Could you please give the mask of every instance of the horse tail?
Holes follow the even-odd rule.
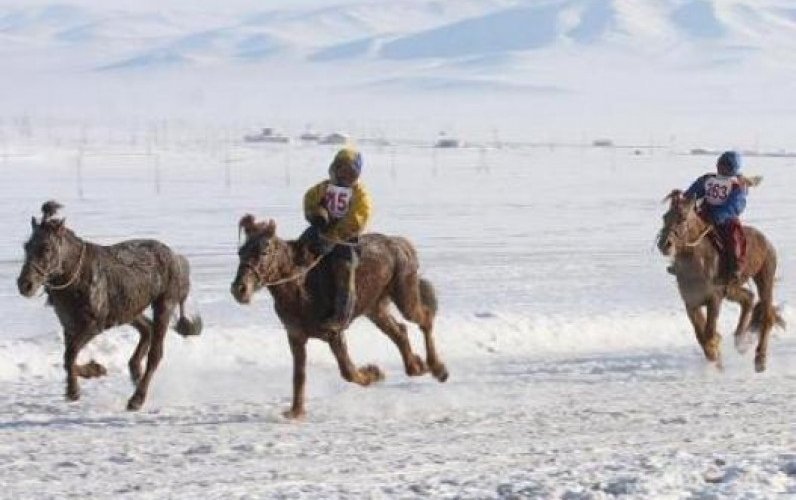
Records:
[[[178,267],[179,307],[179,318],[174,328],[177,333],[185,337],[190,336],[196,336],[200,334],[203,328],[203,323],[200,315],[196,314],[189,318],[186,314],[186,303],[190,289],[190,266],[188,260],[182,255],[176,255],[176,259]]]
[[[436,315],[438,308],[438,302],[435,290],[431,282],[424,278],[420,278],[419,283],[419,291],[422,304],[428,308],[432,315]]]
[[[759,301],[754,307],[749,329],[754,332],[766,331],[775,326],[777,326],[783,329],[786,328],[786,322],[781,315],[781,308],[765,302]]]

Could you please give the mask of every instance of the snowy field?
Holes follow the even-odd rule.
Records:
[[[321,497],[598,498],[623,495],[640,498],[766,498],[796,495],[796,344],[790,332],[776,331],[770,344],[769,371],[754,375],[752,357],[735,353],[729,336],[738,308],[726,305],[723,318],[725,373],[706,367],[664,262],[652,246],[664,208],[659,199],[712,167],[713,157],[686,156],[671,148],[616,149],[516,147],[439,150],[412,146],[362,147],[366,163],[364,177],[377,205],[372,230],[410,237],[418,246],[423,274],[437,286],[441,304],[437,325],[438,347],[452,374],[447,383],[405,377],[395,347],[367,321],[358,320],[347,334],[356,363],[377,362],[388,373],[385,382],[366,389],[343,382],[325,343],[310,342],[306,420],[297,423],[280,417],[291,396],[291,361],[285,336],[264,291],[247,308],[235,303],[227,290],[236,270],[237,219],[246,212],[276,219],[281,236],[294,237],[304,228],[299,205],[305,188],[323,176],[334,149],[301,145],[263,147],[172,139],[150,149],[131,141],[94,140],[83,147],[42,134],[6,144],[0,199],[0,389],[0,497],[197,498]],[[31,217],[49,197],[64,202],[68,225],[84,238],[105,244],[132,237],[157,237],[188,256],[193,266],[193,308],[204,316],[204,335],[185,340],[171,333],[147,403],[138,414],[123,410],[131,389],[125,365],[137,337],[129,327],[106,332],[83,353],[109,366],[108,377],[82,382],[82,400],[64,402],[61,337],[53,312],[44,306],[44,298],[22,299],[15,287]],[[796,205],[789,186],[796,160],[749,158],[746,171],[766,178],[752,193],[746,219],[768,234],[780,253],[780,279],[775,295],[792,324],[796,319],[790,304],[796,295]],[[413,344],[422,350],[419,332],[414,331]]]
[[[230,0],[219,2],[186,0],[0,0],[0,320],[0,498],[564,498],[796,498],[796,343],[791,330],[773,332],[765,374],[754,374],[752,353],[736,354],[730,337],[739,309],[727,304],[722,315],[724,373],[706,365],[654,240],[661,224],[663,196],[713,168],[714,157],[685,155],[692,148],[794,152],[796,11],[788,0]],[[355,322],[347,334],[352,356],[358,364],[377,363],[388,374],[385,382],[366,389],[343,382],[326,344],[309,344],[307,418],[299,423],[281,418],[291,396],[291,360],[287,341],[265,292],[244,308],[228,293],[237,265],[237,220],[247,212],[276,219],[280,235],[293,238],[304,229],[300,202],[305,189],[322,178],[335,149],[316,145],[247,146],[239,139],[266,126],[286,134],[346,132],[359,139],[366,163],[364,177],[377,207],[372,230],[409,237],[417,245],[423,273],[437,288],[441,306],[436,325],[437,345],[451,375],[447,383],[405,376],[394,345],[366,321]],[[42,298],[24,299],[15,290],[31,216],[51,197],[63,202],[69,228],[100,244],[141,237],[159,238],[191,259],[193,284],[192,308],[204,317],[205,332],[188,340],[171,333],[143,410],[129,414],[127,362],[138,335],[121,327],[96,339],[82,354],[108,366],[108,377],[82,382],[82,400],[66,403],[60,326]],[[766,178],[751,194],[745,219],[767,233],[780,253],[776,298],[792,326],[796,321],[796,202],[792,187],[796,158],[748,158],[746,172]],[[428,147],[441,130],[473,146],[439,151]],[[604,137],[629,148],[576,147]],[[374,146],[383,137],[394,145]]]

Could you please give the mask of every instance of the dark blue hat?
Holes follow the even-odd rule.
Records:
[[[741,170],[741,155],[735,151],[726,151],[720,155],[717,161],[716,166],[720,174],[725,175],[738,175]]]

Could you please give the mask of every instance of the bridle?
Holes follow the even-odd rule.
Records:
[[[262,273],[257,266],[248,262],[244,263],[244,267],[253,273],[257,279],[257,284],[262,287],[275,286],[294,281],[302,277],[319,264],[322,259],[323,259],[324,255],[319,255],[313,262],[296,273],[288,277],[270,281],[266,280]],[[264,252],[260,254],[261,258],[266,253]]]
[[[687,230],[676,231],[673,229],[669,229],[668,234],[675,235],[676,241],[673,243],[676,249],[678,247],[683,248],[693,248],[698,246],[710,232],[714,230],[714,226],[712,224],[708,224],[703,231],[699,234],[695,240],[691,241],[687,241]],[[687,225],[687,218],[686,221],[681,222],[680,224]],[[686,240],[681,242],[677,240]],[[682,233],[686,233],[683,236]]]
[[[40,266],[33,262],[30,262],[30,266],[39,274],[47,278],[44,285],[47,290],[54,291],[64,290],[74,284],[78,277],[81,270],[86,248],[86,243],[81,241],[81,249],[78,261],[70,278],[65,284],[57,285],[50,283],[50,274],[55,270],[63,265],[63,257],[60,245],[57,251],[58,259],[58,263],[46,270],[42,269]]]

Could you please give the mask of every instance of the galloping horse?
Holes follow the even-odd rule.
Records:
[[[290,419],[305,415],[304,398],[307,340],[312,337],[328,342],[344,379],[365,386],[384,378],[382,371],[375,364],[357,368],[349,357],[343,332],[335,334],[323,330],[320,323],[332,310],[333,285],[326,261],[315,258],[300,241],[284,241],[276,236],[275,221],[257,222],[253,216],[245,215],[238,224],[247,237],[239,252],[239,267],[231,288],[232,295],[242,304],[249,303],[253,294],[266,286],[274,298],[276,312],[286,329],[293,358],[293,397],[291,409],[283,414]],[[437,355],[432,329],[438,305],[431,283],[419,277],[416,252],[408,239],[368,233],[360,239],[361,260],[356,273],[356,304],[354,317],[365,315],[396,344],[402,357],[406,373],[411,376],[423,375],[429,371],[442,383],[448,378],[448,371]],[[419,325],[424,335],[427,357],[425,362],[412,351],[405,325],[396,320],[389,312],[390,303],[394,303],[406,319]]]
[[[674,190],[663,200],[671,202],[669,209],[663,217],[663,227],[658,236],[658,248],[665,255],[673,257],[673,265],[679,290],[698,341],[707,359],[721,367],[720,338],[716,326],[721,304],[724,298],[740,304],[741,312],[734,335],[736,349],[741,353],[745,352],[748,342],[747,336],[750,331],[760,332],[754,361],[756,371],[761,372],[765,370],[769,334],[774,325],[784,328],[785,324],[773,302],[773,293],[777,263],[776,250],[761,232],[750,226],[743,227],[747,242],[747,255],[740,282],[728,282],[722,271],[721,254],[708,234],[714,229],[697,214],[695,200],[683,196],[682,191]],[[754,293],[743,285],[751,278],[755,283],[759,300],[754,304]],[[702,311],[702,306],[707,309],[707,319]]]
[[[42,206],[43,217],[40,222],[32,218],[32,235],[25,245],[25,261],[17,281],[19,293],[30,298],[43,286],[64,330],[65,347],[64,366],[67,373],[66,398],[72,401],[79,400],[80,392],[77,377],[90,378],[106,375],[106,369],[94,360],[84,365],[76,365],[76,358],[83,347],[99,333],[114,326],[129,324],[139,332],[140,340],[129,362],[129,372],[136,389],[127,406],[128,410],[137,410],[142,406],[152,377],[162,356],[164,337],[177,304],[181,315],[174,329],[183,336],[198,335],[201,331],[201,317],[190,319],[185,315],[184,305],[190,288],[188,261],[157,240],[130,240],[111,246],[101,246],[82,240],[66,227],[64,219],[54,218],[61,205],[51,200]],[[150,305],[153,311],[152,321],[142,313]],[[147,355],[146,372],[141,375],[141,360]]]

